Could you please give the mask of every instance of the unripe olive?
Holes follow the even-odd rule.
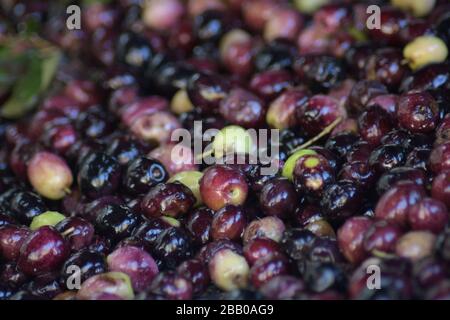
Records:
[[[439,63],[445,61],[448,55],[448,49],[444,41],[437,37],[433,36],[420,36],[415,39],[406,46],[403,51],[404,58],[408,60],[410,67],[414,70],[433,63]]]

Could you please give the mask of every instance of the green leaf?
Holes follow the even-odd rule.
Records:
[[[60,60],[61,56],[60,52],[52,47],[48,47],[37,49],[29,49],[21,56],[16,56],[11,54],[11,49],[9,58],[11,65],[15,63],[25,71],[19,75],[12,73],[10,68],[0,68],[0,85],[5,86],[9,84],[13,85],[10,98],[4,103],[0,111],[0,115],[9,119],[16,119],[21,117],[34,108],[34,107],[44,91],[48,88],[53,78]],[[5,63],[6,56],[2,55],[0,50],[0,66]],[[11,83],[12,79],[17,80]],[[2,85],[2,79],[4,82]]]
[[[31,17],[21,24],[21,27],[19,31],[21,34],[22,35],[27,36],[39,33],[40,32],[42,28],[42,24],[36,19],[32,17]]]
[[[19,54],[12,56],[11,52],[6,50],[0,47],[0,85],[1,87],[13,85],[16,80],[23,70],[27,61],[27,57],[23,54]]]
[[[57,50],[53,50],[48,56],[45,60],[44,58],[42,64],[42,78],[41,89],[42,91],[46,90],[53,78],[55,74],[61,58],[61,53]]]
[[[42,68],[43,65],[41,60],[36,58],[31,61],[27,71],[16,83],[10,98],[3,106],[1,111],[1,115],[6,118],[13,119],[19,118],[29,111],[37,100],[37,94],[41,91]]]

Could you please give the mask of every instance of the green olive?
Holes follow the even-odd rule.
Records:
[[[214,255],[209,264],[209,273],[212,281],[216,286],[225,291],[231,291],[247,287],[248,283],[250,268],[245,258],[242,256],[229,249],[221,249]]]
[[[185,89],[179,89],[174,95],[172,99],[170,104],[170,108],[172,112],[179,115],[186,112],[193,111],[194,107],[189,98]]]
[[[411,12],[414,16],[418,17],[422,17],[428,15],[433,9],[436,3],[436,0],[391,0],[392,5],[401,9],[405,11]]]
[[[319,9],[326,4],[330,2],[330,0],[293,0],[294,4],[297,9],[301,12],[306,14],[310,14],[313,13]]]
[[[58,212],[52,211],[47,211],[33,218],[32,223],[31,221],[30,228],[31,230],[35,230],[43,226],[54,226],[66,218],[65,216]]]
[[[289,157],[286,161],[283,167],[282,174],[285,177],[292,181],[293,179],[293,174],[295,166],[296,163],[298,159],[306,155],[313,155],[317,154],[314,150],[308,149],[303,149],[296,152]]]
[[[214,156],[217,158],[223,158],[224,155],[231,154],[249,154],[255,150],[255,143],[252,137],[247,130],[239,126],[234,125],[230,125],[223,128],[215,137],[212,145],[214,152]]]
[[[184,171],[176,174],[170,178],[168,182],[176,182],[176,181],[181,183],[188,187],[192,192],[196,198],[197,202],[196,201],[196,206],[201,205],[202,201],[200,193],[200,187],[199,182],[203,175],[203,173],[199,171]]]
[[[433,36],[420,36],[415,39],[405,46],[403,53],[405,59],[408,60],[410,67],[414,70],[418,69],[429,64],[436,63],[444,62],[448,55],[448,49],[444,41],[437,37]]]
[[[168,224],[174,227],[180,227],[181,224],[180,223],[178,220],[172,217],[168,216],[163,216],[159,218]]]

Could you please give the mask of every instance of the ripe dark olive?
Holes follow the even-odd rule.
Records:
[[[94,199],[102,196],[111,194],[119,187],[121,175],[121,171],[120,166],[116,159],[104,153],[96,152],[89,155],[85,158],[78,172],[78,184],[81,192],[87,196]]]
[[[152,187],[159,183],[165,182],[168,178],[168,174],[166,170],[162,164],[158,161],[150,158],[141,157],[136,159],[129,163],[127,169],[124,174],[124,179],[123,183],[129,193],[134,194],[140,194],[148,192]]]

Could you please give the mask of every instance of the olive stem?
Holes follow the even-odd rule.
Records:
[[[313,144],[317,141],[321,139],[323,137],[327,135],[341,122],[342,118],[338,116],[338,118],[325,128],[317,135],[309,140],[303,144],[291,150],[290,154],[292,154],[298,151],[306,148]]]
[[[196,160],[198,161],[203,159],[207,156],[209,156],[213,154],[214,153],[214,149],[212,147],[210,150],[206,151],[203,153],[196,156]]]
[[[404,66],[409,64],[410,62],[410,60],[408,59],[402,59],[400,62],[401,65]]]
[[[64,237],[69,234],[73,232],[75,229],[75,227],[72,227],[68,229],[61,233],[62,236]]]

